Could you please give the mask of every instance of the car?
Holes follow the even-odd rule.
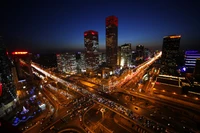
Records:
[[[155,116],[152,114],[150,114],[150,116]]]

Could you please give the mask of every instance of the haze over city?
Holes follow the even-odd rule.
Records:
[[[54,52],[59,51],[68,51],[72,50],[75,51],[84,50],[84,41],[83,32],[89,30],[96,30],[99,34],[99,46],[101,50],[105,50],[105,19],[107,16],[114,15],[118,17],[118,45],[121,45],[125,43],[132,43],[132,49],[135,49],[136,45],[141,44],[152,49],[161,49],[164,36],[175,34],[181,35],[181,40],[180,47],[183,49],[197,49],[200,42],[199,36],[200,34],[200,27],[199,23],[200,14],[199,3],[196,1],[188,1],[190,0],[179,1],[169,0],[164,2],[159,0],[149,1],[145,0],[141,1],[132,1],[128,0],[118,1],[111,1],[99,0],[95,1],[87,0],[89,1],[73,0],[60,0],[55,2],[54,0],[35,1],[31,0],[23,1],[8,1],[10,0],[1,2],[1,8],[0,35],[2,35],[9,51],[22,50],[26,50],[32,52],[39,52],[50,51]]]

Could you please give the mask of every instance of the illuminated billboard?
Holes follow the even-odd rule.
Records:
[[[28,52],[24,51],[25,52],[20,51],[22,52],[12,52],[13,55],[19,55],[28,54]]]

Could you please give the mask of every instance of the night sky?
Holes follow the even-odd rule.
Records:
[[[9,51],[20,50],[27,50],[31,52],[42,51],[51,51],[55,52],[60,51],[68,51],[75,50],[79,51],[84,49],[84,45],[83,32],[89,30],[95,30],[99,32],[99,44],[101,49],[105,49],[105,19],[107,16],[114,15],[118,17],[119,24],[118,31],[118,45],[121,45],[125,43],[132,43],[132,49],[135,49],[136,45],[141,44],[152,49],[161,49],[164,35],[179,34],[182,36],[181,41],[181,49],[197,49],[200,44],[200,3],[196,0],[138,0],[61,0],[24,0],[26,1],[18,0],[2,0],[0,3],[0,10],[1,14],[0,19],[0,35],[4,37],[4,41],[7,46]]]

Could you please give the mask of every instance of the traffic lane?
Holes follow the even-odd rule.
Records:
[[[72,113],[73,116],[77,116],[73,114],[78,112],[75,111],[80,109],[79,108],[71,109],[68,108],[67,111],[63,109],[64,110],[59,112],[59,116],[55,119],[53,119],[53,122],[42,130],[42,132],[46,132],[50,131],[50,127],[51,127],[56,124],[58,124],[56,123],[62,121],[63,123],[62,118],[66,118],[64,117],[68,118]],[[86,107],[90,105],[91,104],[88,105],[87,103],[91,101],[84,101],[83,100],[84,104],[82,104],[82,108],[85,108],[86,105]]]
[[[156,100],[158,104],[159,103],[161,105],[163,105],[167,108],[165,109],[171,108],[175,110],[180,110],[180,112],[183,112],[184,110],[195,114],[195,115],[199,115],[199,112],[196,112],[196,110],[194,110],[191,108],[180,106],[180,104],[165,100],[162,99],[157,97],[152,97],[139,93],[137,93],[137,94],[131,91],[126,91],[129,93],[134,96],[137,96],[141,98],[146,99],[148,100],[149,98],[152,99]],[[187,115],[188,117],[190,116],[188,115]]]
[[[94,123],[99,122],[97,121],[101,120],[102,116],[102,113],[100,111],[101,108],[104,108],[98,104],[96,104],[96,105],[91,108],[91,109],[87,111],[83,119],[84,119],[84,120],[87,124],[87,121],[90,121]]]
[[[118,103],[124,106],[129,108],[130,109],[134,112],[147,117],[156,121],[157,122],[158,122],[166,126],[166,127],[173,128],[174,128],[174,125],[178,125],[177,128],[179,128],[181,131],[183,128],[183,126],[178,123],[168,120],[164,119],[163,121],[162,116],[158,116],[158,115],[151,117],[151,114],[156,115],[152,113],[155,111],[148,111],[148,109],[138,107],[138,106],[130,104],[131,103],[125,104],[123,104],[127,102],[122,98],[119,98],[119,95],[117,98],[119,99]],[[172,113],[170,113],[170,116],[174,117],[174,114]],[[166,114],[169,114],[169,112],[166,112]],[[163,116],[166,117],[168,116]],[[196,126],[191,126],[194,127]]]
[[[149,109],[142,108],[132,104],[133,103],[128,102],[122,97],[118,97],[119,101],[119,103],[128,103],[125,106],[133,111],[133,112],[143,116],[145,116],[149,119],[153,121],[157,122],[165,126],[166,127],[175,129],[174,128],[174,126],[177,125],[176,127],[177,129],[175,130],[180,129],[180,131],[182,130],[182,126],[175,122],[167,120],[168,119],[160,119],[163,117],[158,115],[160,114],[154,114],[154,112],[152,111],[147,110]]]
[[[102,125],[103,125],[107,128],[114,132],[115,133],[132,133],[134,132],[129,132],[131,131],[125,129],[126,127],[123,128],[123,127],[114,121],[114,119],[111,119],[105,118],[102,123]]]
[[[104,115],[104,119],[102,119],[102,115],[100,111],[100,109],[103,107],[97,104],[96,106],[92,106],[94,107],[87,111],[87,113],[85,115],[84,120],[87,125],[89,121],[91,124],[91,122],[94,123],[89,125],[94,125],[95,127],[98,123],[99,122],[104,126],[110,130],[111,130],[117,133],[126,132],[127,132],[127,130],[123,128],[116,123],[115,122],[113,118],[113,115],[109,115],[109,112],[111,112],[115,114],[115,113],[109,110],[106,110],[105,114]],[[97,131],[99,126],[99,128],[103,129],[102,128],[101,125],[98,126],[98,127],[97,126],[95,131]],[[101,121],[102,120],[104,121]]]
[[[175,123],[177,122],[173,122],[173,118],[174,119],[176,119],[176,121],[182,121],[183,120],[179,118],[181,118],[181,114],[178,118],[176,113],[175,115],[172,110],[172,109],[169,108],[169,109],[165,107],[163,109],[161,105],[160,109],[158,105],[157,107],[159,108],[159,111],[155,110],[156,111],[161,114],[163,114],[162,116],[156,118],[154,118],[156,121],[161,122],[166,125],[168,126],[168,125],[172,126],[175,125],[179,125],[178,128],[179,126],[180,130],[184,129],[184,127],[189,127],[186,125],[183,126],[182,124],[179,124],[179,122]],[[171,117],[172,119],[171,121],[170,119],[168,123],[166,122],[169,120],[165,121],[167,120],[163,120],[163,121],[158,119],[162,118],[161,119],[163,118],[161,117],[164,116],[164,118],[168,118]],[[192,125],[191,128],[195,128],[196,127],[196,123],[195,125]],[[165,111],[165,113],[164,113],[160,111]],[[167,113],[168,116],[166,116]]]

